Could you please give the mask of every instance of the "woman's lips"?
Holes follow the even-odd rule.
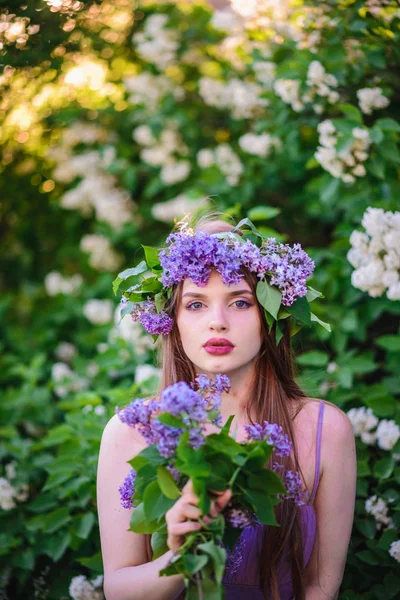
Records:
[[[210,354],[217,355],[221,355],[229,353],[234,350],[234,346],[222,346],[208,345],[210,346],[205,345],[204,347],[206,351]]]
[[[204,345],[205,350],[210,354],[217,355],[221,355],[229,353],[234,349],[234,345],[228,340],[223,338],[210,338]]]

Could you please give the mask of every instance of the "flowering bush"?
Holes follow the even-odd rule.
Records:
[[[115,404],[124,404],[153,360],[151,337],[144,335],[139,324],[112,312],[109,287],[116,272],[136,262],[140,244],[159,246],[175,219],[206,206],[251,219],[266,237],[275,237],[278,243],[300,243],[316,264],[311,285],[326,296],[315,316],[333,324],[331,335],[323,328],[305,330],[298,342],[299,383],[310,396],[326,398],[348,413],[357,435],[358,477],[355,523],[339,599],[390,599],[399,596],[399,407],[398,253],[397,236],[399,146],[398,7],[396,2],[243,2],[235,0],[223,11],[201,1],[129,1],[47,2],[39,11],[28,3],[13,14],[2,8],[0,50],[3,59],[0,170],[5,255],[3,263],[0,377],[4,390],[0,411],[4,444],[1,454],[1,524],[2,553],[0,568],[3,590],[10,598],[41,594],[55,600],[67,596],[72,579],[78,576],[84,590],[101,572],[94,492],[95,460],[102,427]],[[143,381],[143,393],[156,385],[157,373]],[[15,478],[9,465],[16,461]]]

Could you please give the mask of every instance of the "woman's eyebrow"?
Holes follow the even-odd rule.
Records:
[[[250,290],[239,290],[228,293],[227,296],[234,297],[244,295],[249,295],[253,296],[253,292]],[[195,292],[188,292],[184,294],[183,294],[182,298],[189,296],[195,298],[201,298],[203,299],[207,297],[207,296],[208,295]]]

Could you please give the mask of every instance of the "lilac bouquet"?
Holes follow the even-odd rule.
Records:
[[[272,507],[284,499],[291,498],[299,505],[304,504],[305,493],[298,473],[287,471],[282,473],[281,465],[273,458],[288,456],[293,445],[280,426],[266,422],[246,426],[247,438],[245,442],[239,443],[229,435],[233,414],[222,427],[220,410],[221,392],[229,391],[230,385],[227,375],[216,375],[213,381],[201,373],[191,385],[179,382],[166,388],[158,400],[137,399],[117,412],[122,422],[137,429],[149,445],[130,461],[132,469],[119,489],[122,507],[134,508],[129,527],[134,532],[151,535],[153,560],[168,551],[165,515],[178,499],[185,484],[190,477],[203,515],[208,514],[213,496],[211,490],[218,492],[230,488],[232,493],[230,502],[218,517],[198,531],[191,532],[160,575],[183,574],[185,582],[187,597],[200,599],[205,597],[224,598],[222,580],[227,559],[232,556],[243,528],[252,524],[277,525]],[[219,427],[219,433],[206,435],[207,422]],[[271,458],[272,469],[265,468]]]

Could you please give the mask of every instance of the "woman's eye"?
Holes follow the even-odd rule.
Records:
[[[192,310],[197,310],[202,307],[202,302],[198,301],[194,302],[193,302],[187,305],[187,309]]]
[[[251,304],[246,301],[242,300],[239,300],[235,302],[235,303],[238,308],[246,308],[251,306]]]

